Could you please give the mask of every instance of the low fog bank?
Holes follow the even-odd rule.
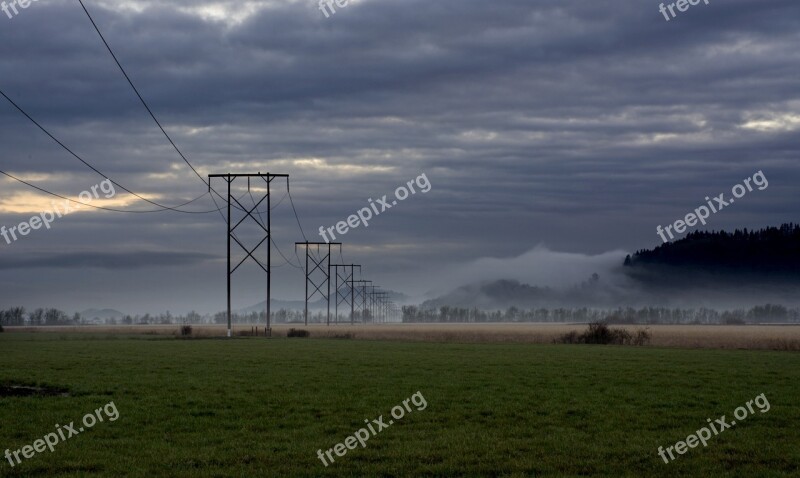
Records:
[[[434,283],[429,294],[416,302],[424,309],[446,306],[487,310],[507,310],[510,306],[522,309],[541,308],[580,308],[584,307],[612,309],[622,307],[710,308],[721,311],[750,308],[766,304],[780,304],[790,307],[800,306],[800,282],[797,278],[783,277],[778,279],[741,273],[688,270],[683,275],[672,272],[669,283],[645,280],[623,265],[628,252],[618,250],[592,255],[554,251],[543,245],[539,245],[518,257],[498,258],[482,258],[468,264],[455,266],[445,271],[430,275]]]

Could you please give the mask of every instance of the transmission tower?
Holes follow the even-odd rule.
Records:
[[[359,315],[362,323],[366,323],[367,299],[367,294],[366,290],[367,284],[373,282],[369,280],[360,280],[356,281],[350,281],[356,292],[356,296],[354,298],[355,307],[359,309]]]
[[[377,302],[376,295],[377,292],[376,289],[379,289],[379,286],[373,285],[366,285],[365,288],[365,293],[367,298],[366,303],[366,310],[370,319],[374,323],[375,321],[375,307]]]
[[[309,242],[295,242],[295,250],[300,246],[304,246],[306,251],[305,268],[305,310],[304,314],[306,327],[308,324],[308,305],[309,301],[317,292],[326,300],[327,306],[327,325],[330,325],[330,268],[331,246],[338,245],[341,253],[342,242]],[[316,271],[320,271],[324,278],[319,285],[313,281],[312,276]],[[316,245],[318,258],[311,256],[309,246]],[[327,246],[327,251],[324,257],[320,256],[320,246]],[[314,289],[309,296],[309,282],[313,285]],[[309,262],[313,263],[313,268],[309,269]],[[322,289],[327,285],[327,293]]]
[[[386,322],[387,315],[387,311],[388,297],[390,296],[389,292],[379,291],[380,292],[375,292],[375,296],[377,303],[378,318],[381,323]]]
[[[335,323],[338,324],[338,305],[344,303],[350,305],[351,326],[354,324],[354,314],[355,310],[354,299],[355,292],[353,288],[354,274],[355,267],[361,270],[361,265],[351,264],[331,264],[330,266],[333,270],[335,297]],[[341,268],[345,271],[343,274],[339,272]],[[341,287],[339,281],[341,278]],[[344,289],[344,293],[340,292]]]
[[[232,337],[231,320],[231,276],[250,257],[267,274],[266,309],[266,333],[269,334],[271,330],[270,324],[271,280],[271,248],[268,241],[272,240],[271,233],[270,202],[271,204],[270,187],[271,181],[277,177],[290,177],[285,174],[258,173],[254,174],[212,174],[208,175],[209,193],[211,189],[211,182],[213,178],[223,178],[227,184],[227,317],[227,336]],[[262,178],[266,185],[267,191],[257,203],[253,197],[254,204],[252,208],[245,207],[236,197],[231,194],[231,186],[238,178],[246,178],[248,192],[250,192],[250,178]],[[244,223],[248,218],[253,220],[264,232],[264,236],[255,247],[249,249],[237,239],[234,233],[236,229]],[[231,238],[244,250],[247,255],[231,270]],[[232,202],[236,203],[239,209],[245,213],[244,217],[231,227],[231,209]],[[256,251],[264,242],[268,242],[266,266],[254,255]],[[266,224],[252,215],[265,200],[267,201]]]

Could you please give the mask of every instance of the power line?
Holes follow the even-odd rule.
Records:
[[[209,193],[214,192],[211,196],[217,210],[229,224],[230,218],[225,218],[213,194],[215,194],[222,199],[222,195],[212,188],[210,178],[207,182],[189,161],[186,157],[180,150],[161,124],[139,91],[136,87],[116,56],[89,12],[82,0],[78,0],[81,6],[111,56],[140,101],[165,137],[182,159],[208,188]],[[290,190],[289,179],[287,175],[287,194],[289,197],[293,212],[302,236],[305,240],[307,245],[309,244],[298,215]],[[302,266],[298,267],[286,258],[272,238],[271,233],[268,232],[269,241],[276,249],[284,260],[292,266],[302,270]],[[245,211],[243,207],[240,208],[232,205],[230,195],[230,178],[228,178],[228,193],[227,204],[230,216],[230,207],[232,206],[245,212],[252,217],[251,212]],[[230,328],[230,267],[229,270],[229,313],[229,330]],[[263,219],[260,212],[257,208],[257,204],[253,204],[261,222],[263,223]],[[267,308],[267,319],[269,324],[269,293],[268,291]],[[272,208],[268,206],[267,214],[269,214]],[[343,256],[340,247],[340,256],[344,262]],[[252,201],[255,201],[248,188]],[[233,234],[229,227],[229,236]],[[275,207],[276,207],[283,201],[283,197],[281,200]],[[295,254],[300,262],[299,258],[295,250]],[[230,261],[230,250],[229,252],[229,263]],[[307,256],[309,251],[307,247]]]
[[[284,200],[287,196],[287,193],[284,193],[284,194],[279,201],[275,205],[270,208],[270,210],[273,210],[277,208]]]
[[[285,192],[284,194],[281,198],[278,203],[274,205],[269,208],[270,211],[275,210],[283,201],[286,197],[287,195]],[[267,212],[257,209],[255,209],[255,211],[258,215],[261,220],[261,221],[263,225],[263,217],[261,216],[262,212],[265,213]],[[250,194],[251,199],[255,206],[255,201],[253,196],[249,189],[247,194]]]
[[[300,271],[304,270],[302,266],[298,266],[288,260],[284,254],[281,251],[275,242],[270,237],[270,239],[272,243],[275,247],[279,254],[286,262],[287,263],[296,269],[300,270]]]
[[[111,56],[140,101],[165,137],[182,159],[192,170],[205,185],[208,186],[209,190],[216,194],[221,198],[223,197],[215,190],[211,187],[210,182],[205,180],[180,150],[161,124],[123,67],[88,10],[82,0],[79,0],[80,5]],[[299,217],[290,192],[289,179],[287,176],[287,194],[291,202],[292,208],[303,238],[308,241],[300,222]],[[214,201],[217,207],[216,201]]]
[[[303,270],[302,265],[296,265],[289,261],[272,238],[270,233],[270,241],[282,258],[284,259],[285,263],[280,266],[275,267],[281,267],[284,265],[288,264],[296,269]],[[263,218],[260,211],[257,209],[255,209],[259,219],[262,227],[265,227]],[[248,187],[248,193],[255,208],[257,204],[253,195]],[[278,205],[270,207],[270,211],[274,209]]]
[[[216,194],[221,200],[224,197],[210,185],[189,161],[166,131],[132,81],[108,43],[90,13],[81,0],[78,0],[81,6],[109,53],[110,53],[116,64],[142,104],[145,108],[160,130],[181,158],[208,188],[210,193]],[[232,207],[241,211],[243,210],[234,204]]]
[[[97,209],[125,213],[143,213],[162,212],[164,209],[141,211],[123,210],[112,208],[97,206],[79,201],[74,200],[64,196],[54,193],[16,177],[15,176],[4,171],[0,170],[0,173],[12,179],[49,195],[79,204]],[[181,207],[189,204],[207,195],[207,192],[200,196],[176,207]],[[194,212],[198,214],[203,212]]]
[[[43,126],[38,122],[15,102],[0,88],[0,95],[2,96],[23,115],[44,133],[71,155],[100,176],[110,181],[119,188],[140,199],[162,209],[158,211],[149,211],[152,212],[159,212],[162,210],[170,210],[183,213],[208,213],[216,211],[203,211],[199,212],[185,211],[177,209],[180,205],[173,207],[167,206],[148,199],[138,194],[119,183],[113,180],[108,176],[78,155],[52,134]]]
[[[209,186],[209,182],[206,181],[182,153],[158,120],[124,69],[101,32],[91,15],[81,0],[79,2],[90,21],[122,73],[134,91],[141,102],[164,135],[183,160],[206,186]]]
[[[289,180],[287,176],[287,194],[288,194],[293,211],[302,235],[305,241],[308,242],[308,240],[304,232],[297,213],[290,191]]]
[[[222,195],[212,188],[210,185],[189,161],[166,131],[151,109],[148,104],[134,84],[115,54],[86,7],[82,0],[79,0],[80,5],[111,56],[121,72],[135,93],[138,98],[160,130],[181,158],[191,169],[204,184],[209,187],[210,191],[218,195],[222,200]],[[287,176],[287,192],[291,200],[291,195],[289,192],[289,182]],[[305,235],[300,225],[301,233],[305,239]],[[231,207],[241,209],[234,205]],[[292,200],[292,205],[294,210],[294,205]],[[298,217],[298,226],[300,224]],[[297,217],[296,209],[295,216]],[[282,199],[278,204],[284,200]]]
[[[226,206],[221,207],[217,204],[216,200],[213,195],[210,196],[213,202],[224,222],[228,220],[226,218],[222,211],[223,207],[225,207]]]

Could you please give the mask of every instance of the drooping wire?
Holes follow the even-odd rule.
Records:
[[[288,264],[294,268],[299,270],[302,271],[305,269],[301,266],[296,265],[290,261],[289,260],[282,252],[275,242],[274,242],[271,237],[270,239],[276,250],[279,254],[286,262]]]
[[[210,186],[210,181],[205,180],[183,154],[158,120],[153,112],[137,89],[119,61],[86,7],[81,0],[78,1],[112,57],[141,102],[161,131],[182,159],[212,192],[222,198],[220,194]],[[301,233],[307,242],[307,239],[301,225],[289,188],[289,182],[287,176],[287,192]],[[283,254],[270,236],[270,240],[287,263],[302,270],[302,267],[298,267],[291,263]],[[222,216],[221,209],[212,196],[213,202]],[[242,209],[232,205],[231,206]]]
[[[16,181],[49,195],[72,202],[93,208],[108,211],[126,213],[144,213],[161,212],[165,210],[163,209],[142,211],[126,210],[97,206],[79,201],[77,201],[50,191],[30,183],[0,169],[0,173]],[[203,195],[175,207],[181,207],[189,204],[203,197],[210,193],[206,192]]]
[[[287,184],[287,194],[288,194],[293,211],[302,235],[305,241],[308,242],[308,240],[304,232],[298,216],[297,211],[294,204],[293,199],[291,195],[289,182],[289,178],[288,177],[286,178]]]
[[[80,5],[97,33],[116,64],[142,104],[165,137],[181,158],[192,170],[208,189],[222,200],[227,201],[224,197],[211,186],[210,181],[203,178],[178,147],[171,137],[166,131],[134,84],[129,76],[123,67],[86,7],[81,0],[79,0]],[[235,209],[242,211],[242,209],[236,205],[230,205]]]
[[[207,187],[209,182],[205,179],[200,174],[179,149],[167,132],[165,130],[131,80],[114,53],[89,12],[81,0],[78,0],[81,6],[112,57],[141,102],[164,135],[183,160]]]
[[[287,196],[287,193],[284,193],[280,200],[274,205],[270,207],[270,211],[274,210],[275,209],[284,201]]]
[[[202,214],[214,212],[215,211],[185,211],[177,209],[180,205],[172,207],[164,205],[146,198],[128,188],[114,180],[78,155],[52,134],[16,103],[0,88],[0,96],[2,96],[24,116],[51,139],[71,155],[100,176],[110,181],[116,186],[130,194],[161,209],[157,211],[148,211],[151,212],[160,212],[164,210],[169,210],[177,212],[195,214]]]
[[[294,251],[294,253],[297,259],[299,264],[302,266],[303,262],[301,258],[299,256],[297,252],[297,246],[295,246]],[[305,268],[302,268],[302,270],[305,270]]]
[[[303,270],[302,266],[297,266],[287,259],[273,239],[270,232],[270,241],[277,251],[282,258],[283,258],[286,263],[282,265],[288,264],[297,269]],[[265,223],[260,211],[256,209],[260,222],[261,226],[266,229]],[[248,187],[248,194],[249,194],[254,207],[257,205],[257,204],[253,195]],[[271,207],[270,210],[274,208]]]
[[[217,208],[216,211],[218,211],[221,217],[224,222],[227,222],[226,216],[222,213],[222,209],[224,209],[227,205],[227,200],[224,206],[220,207],[216,201],[216,200],[212,194],[211,196],[212,200]],[[239,201],[241,201],[244,197],[246,193],[244,193],[236,199]],[[232,204],[231,205],[232,207],[236,207]],[[240,210],[242,209],[240,208],[236,208]]]

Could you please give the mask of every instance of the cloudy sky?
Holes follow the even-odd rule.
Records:
[[[455,271],[463,283],[481,280],[480,265],[491,259],[493,274],[546,282],[543,268],[582,280],[590,269],[578,263],[608,263],[607,258],[659,244],[655,226],[669,224],[761,169],[770,183],[710,218],[708,228],[762,227],[797,220],[800,136],[800,4],[795,0],[734,0],[702,2],[666,22],[656,1],[628,0],[359,0],[326,17],[312,0],[121,2],[84,1],[118,58],[169,134],[199,173],[266,172],[289,174],[293,201],[308,241],[320,241],[319,226],[329,227],[424,172],[432,185],[343,237],[343,261],[364,264],[364,278],[414,296],[460,284],[440,284],[441,271]],[[0,238],[0,306],[55,306],[70,311],[111,306],[128,313],[224,309],[226,228],[220,213],[121,213],[83,208],[8,244]],[[65,145],[115,182],[156,203],[175,206],[204,194],[207,189],[166,140],[123,77],[77,0],[39,0],[10,18],[0,12],[0,89]],[[47,190],[74,198],[104,179],[69,154],[0,97],[0,169]],[[292,244],[304,240],[286,195],[285,179],[273,181],[273,297],[302,300],[303,278]],[[0,224],[9,228],[51,208],[51,197],[5,177],[0,180]],[[264,281],[255,266],[242,267],[234,279],[234,307],[246,307],[264,299]],[[92,200],[94,205],[134,211],[159,209],[117,188],[117,196]],[[208,195],[180,209],[191,212],[217,209]]]

